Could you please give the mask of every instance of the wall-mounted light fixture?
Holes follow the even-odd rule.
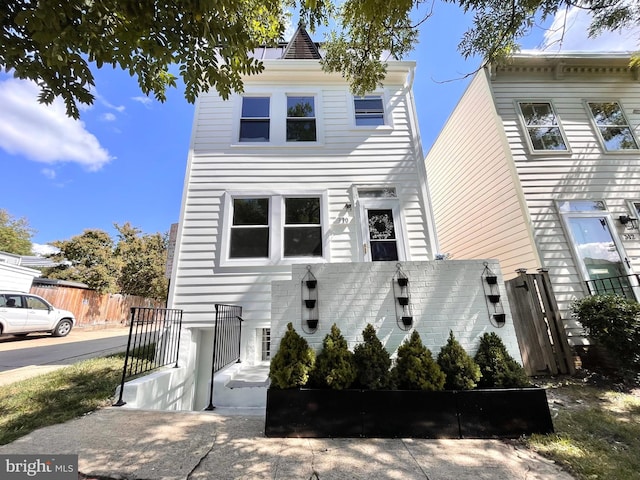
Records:
[[[620,223],[626,227],[626,229],[637,229],[638,227],[638,219],[627,215],[621,215],[618,219]]]
[[[344,210],[350,211],[352,208],[352,204],[350,203],[346,203],[344,207],[346,209]]]

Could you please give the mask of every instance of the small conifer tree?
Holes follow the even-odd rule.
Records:
[[[269,376],[271,380],[271,387],[281,389],[298,388],[304,386],[307,382],[309,377],[309,373],[313,366],[315,355],[313,350],[308,344],[306,340],[297,333],[293,327],[292,323],[288,323],[287,330],[281,340],[278,350],[271,360]]]
[[[425,390],[434,391],[443,390],[445,382],[445,375],[433,358],[431,352],[422,342],[418,332],[414,330],[409,339],[399,347],[395,365],[392,370],[393,379],[398,389],[413,390]]]
[[[335,323],[332,325],[330,333],[324,338],[322,348],[318,354],[314,367],[310,373],[310,382],[313,387],[318,388],[329,388],[339,390],[349,388],[356,378],[356,368],[353,358],[353,353],[348,350],[348,345],[340,330]]]
[[[480,339],[480,343],[479,348],[474,358],[480,369],[482,376],[478,384],[480,388],[516,388],[529,386],[530,382],[523,367],[510,355],[500,337],[495,332],[485,333]]]
[[[373,390],[389,388],[390,384],[390,373],[391,361],[390,356],[377,336],[374,327],[369,323],[363,331],[363,343],[358,344],[354,349],[354,360],[357,372],[357,376],[356,383],[360,388]]]
[[[481,376],[479,367],[472,357],[468,354],[462,346],[456,339],[451,330],[447,343],[440,351],[437,358],[437,362],[446,376],[445,389],[452,390],[467,390],[475,388]]]

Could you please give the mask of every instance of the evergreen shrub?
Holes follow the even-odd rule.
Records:
[[[271,360],[269,376],[271,380],[271,388],[285,389],[298,388],[304,386],[308,381],[309,373],[313,366],[315,355],[313,350],[308,344],[306,340],[297,333],[293,327],[292,323],[288,323],[287,330],[281,340],[278,350]]]
[[[357,372],[353,357],[353,353],[349,351],[347,342],[336,324],[332,324],[330,333],[324,338],[321,350],[318,354],[316,360],[314,367],[310,373],[310,385],[315,388],[328,388],[337,390],[348,389],[356,379]]]
[[[456,339],[451,331],[446,345],[441,348],[436,361],[446,376],[445,389],[450,390],[469,390],[475,388],[481,376],[480,367]]]
[[[374,327],[369,323],[363,331],[363,342],[355,346],[354,351],[354,361],[357,373],[356,384],[359,388],[373,390],[382,389],[386,389],[390,387],[390,374],[391,360],[390,356],[377,336]]]
[[[409,339],[402,344],[398,349],[397,358],[394,366],[392,370],[392,377],[395,384],[398,389],[409,390],[419,390],[436,391],[443,390],[445,382],[445,375],[433,358],[431,352],[422,342],[418,332],[414,330]]]
[[[478,387],[483,388],[517,388],[530,386],[529,380],[523,367],[510,355],[501,339],[494,331],[490,333],[485,333],[480,339],[480,343],[479,348],[474,358],[475,362],[479,365],[482,376],[478,383]]]
[[[572,305],[573,315],[582,325],[586,329],[586,333],[594,340],[601,345],[610,353],[613,360],[622,371],[640,371],[640,303],[615,294],[593,295],[576,301]]]

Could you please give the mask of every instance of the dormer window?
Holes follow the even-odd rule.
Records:
[[[316,131],[315,104],[313,96],[287,96],[286,142],[305,142],[317,140]]]
[[[383,101],[381,96],[366,96],[364,97],[354,97],[355,122],[356,126],[376,126],[385,124],[384,115]]]
[[[268,142],[270,138],[270,97],[243,97],[239,139],[240,142]]]

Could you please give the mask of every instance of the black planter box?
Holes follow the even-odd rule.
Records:
[[[365,437],[370,438],[514,438],[535,433],[545,434],[554,432],[545,391],[539,388],[518,389],[506,389],[432,392],[399,390],[395,391],[295,389],[284,390],[268,389],[267,394],[265,433],[266,437],[337,438]]]
[[[434,392],[420,391],[380,391],[362,390],[363,411],[362,416],[362,436],[373,438],[455,438],[459,437],[459,429],[455,401],[455,392],[447,391]]]

